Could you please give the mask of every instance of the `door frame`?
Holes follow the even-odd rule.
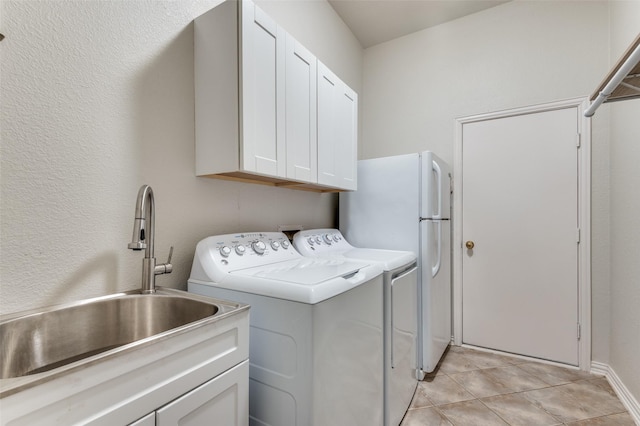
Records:
[[[591,119],[584,117],[583,112],[588,106],[588,98],[576,98],[537,105],[464,117],[456,119],[455,126],[453,177],[453,204],[452,208],[453,234],[452,242],[453,256],[452,262],[453,290],[452,301],[453,341],[454,345],[461,345],[463,340],[462,331],[462,282],[463,241],[462,230],[462,174],[463,170],[462,157],[463,125],[471,123],[515,116],[571,108],[576,108],[578,116],[578,138],[576,142],[578,149],[578,224],[580,231],[578,251],[578,316],[580,337],[578,345],[579,369],[589,371],[591,362],[591,213]]]

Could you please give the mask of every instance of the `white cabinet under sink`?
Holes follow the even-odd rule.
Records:
[[[248,424],[248,376],[249,366],[247,360],[162,407],[131,424],[130,426],[198,426],[214,422],[215,424],[240,426]]]
[[[195,59],[196,139],[196,175],[201,176],[244,181],[309,190],[326,191],[355,190],[357,143],[357,96],[310,52],[251,1],[227,0],[194,20]]]
[[[140,419],[130,424],[129,426],[155,426],[156,424],[156,413],[152,412]]]

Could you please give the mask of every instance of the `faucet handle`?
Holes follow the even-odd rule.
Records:
[[[172,246],[171,245],[170,249],[167,262],[165,263],[170,264],[171,262],[172,256],[174,247]]]
[[[173,250],[173,246],[171,246],[170,249],[168,259],[166,263],[157,264],[154,269],[155,275],[167,274],[172,272],[173,267],[171,263],[170,263],[172,258]]]

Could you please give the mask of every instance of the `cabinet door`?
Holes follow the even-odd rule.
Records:
[[[316,67],[316,58],[291,36],[287,33],[286,40],[286,107],[286,156],[287,178],[295,180],[313,183],[317,182],[317,146]]]
[[[349,190],[355,190],[357,185],[357,94],[347,86],[324,65],[318,60],[318,183]]]
[[[199,426],[209,424],[235,426],[248,425],[248,374],[249,366],[247,360],[242,363],[211,380],[160,409],[156,413],[156,426]]]
[[[156,425],[155,416],[155,412],[152,412],[138,420],[128,425],[131,426],[154,426]]]
[[[242,1],[242,34],[241,38],[242,54],[242,85],[241,89],[242,97],[241,166],[243,170],[271,176],[285,177],[286,173],[284,129],[285,31],[259,8],[249,1]]]

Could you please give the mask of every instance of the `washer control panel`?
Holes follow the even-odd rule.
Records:
[[[316,229],[314,230],[305,230],[297,232],[293,238],[293,246],[303,255],[310,255],[314,256],[320,253],[327,253],[348,250],[354,248],[344,238],[340,231],[336,229]]]
[[[214,262],[225,269],[241,269],[294,259],[298,259],[302,256],[292,247],[286,235],[280,232],[257,232],[253,233],[242,233],[213,236],[206,239],[208,249]]]

